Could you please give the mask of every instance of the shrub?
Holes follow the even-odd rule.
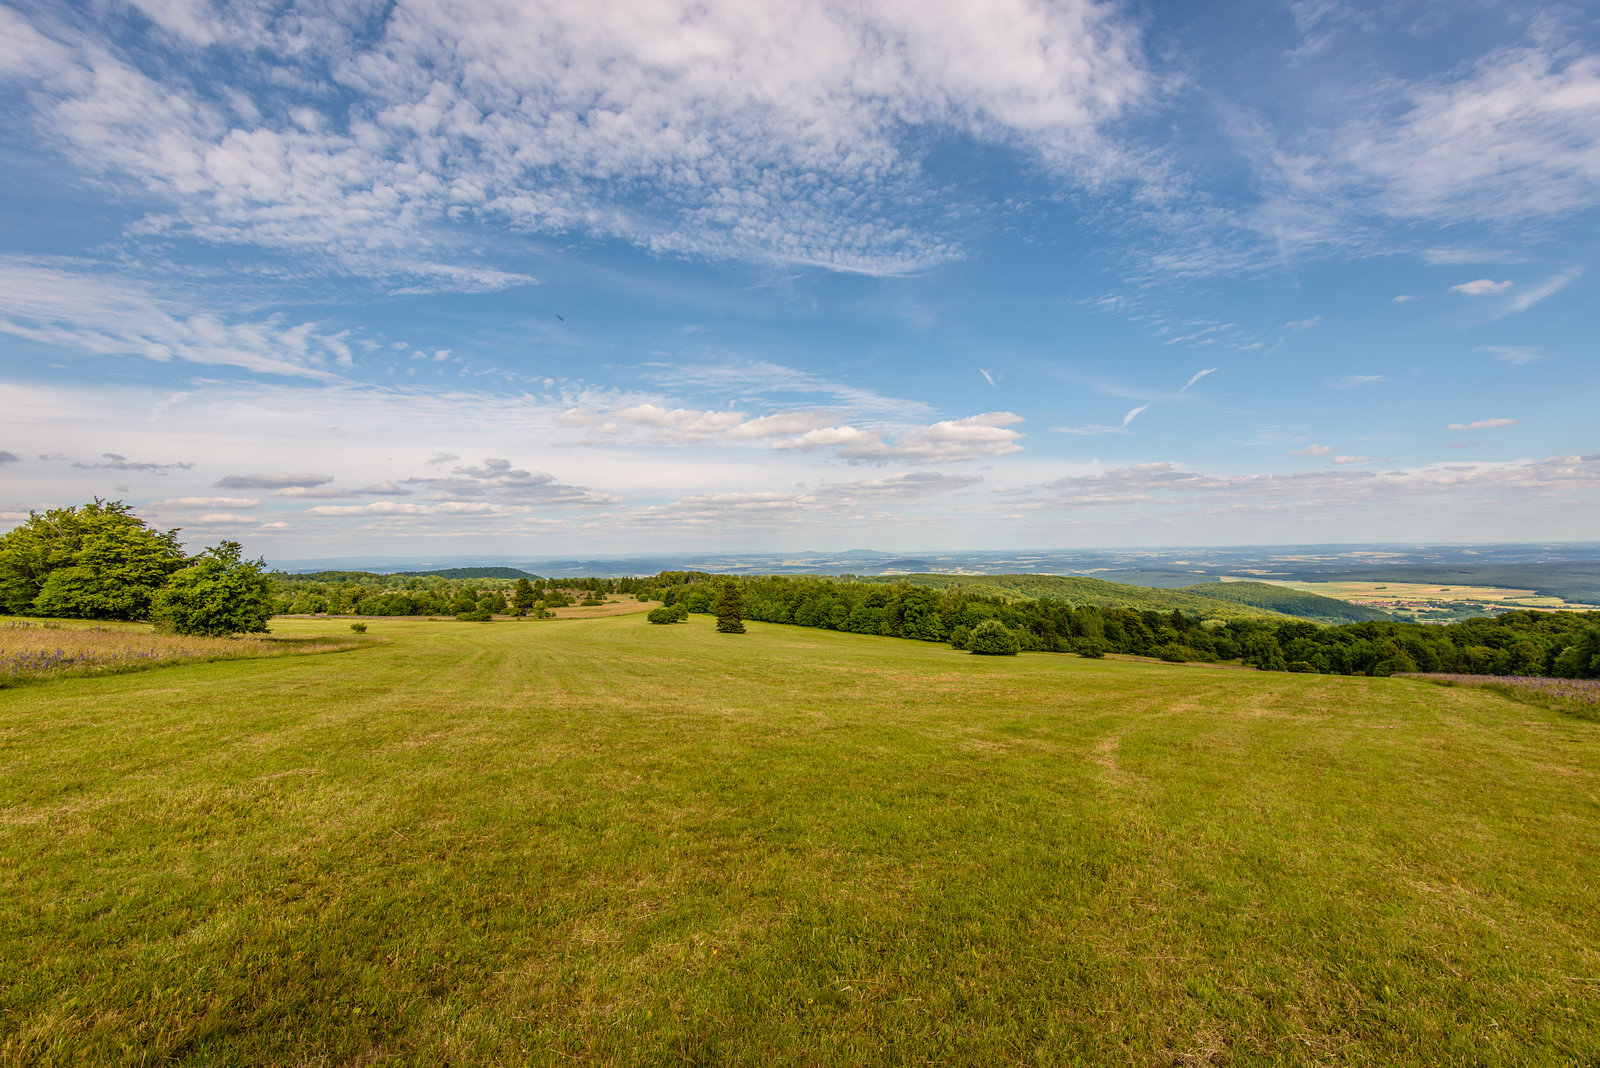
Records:
[[[350,624],[350,628],[354,633],[363,634],[367,631],[367,624],[363,622],[359,622]]]
[[[670,624],[686,620],[688,614],[678,606],[662,606],[650,610],[647,615],[648,622],[652,624]]]
[[[998,620],[988,619],[978,624],[971,632],[966,644],[972,653],[980,655],[1017,655],[1020,647],[1016,636]]]
[[[154,597],[151,614],[153,620],[164,629],[187,635],[222,636],[243,633],[265,633],[272,608],[271,597],[262,561],[241,560],[242,547],[236,542],[224,541],[216,547],[208,549],[189,566],[176,573]]]

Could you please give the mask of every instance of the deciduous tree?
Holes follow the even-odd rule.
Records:
[[[155,591],[186,561],[175,530],[162,533],[150,528],[121,502],[96,499],[88,505],[31,513],[27,521],[0,538],[0,609],[13,613],[100,619],[137,619],[147,617]]]
[[[158,625],[181,634],[216,636],[266,632],[272,605],[268,581],[263,573],[264,560],[249,561],[242,559],[242,546],[237,542],[223,541],[218,546],[208,549],[187,567],[175,573],[154,597],[151,616]]]

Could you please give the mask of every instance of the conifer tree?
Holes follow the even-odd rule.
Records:
[[[744,604],[742,596],[736,584],[729,580],[720,586],[714,605],[714,611],[717,617],[717,629],[719,633],[740,634],[745,633],[744,618]]]
[[[511,604],[514,616],[521,618],[527,615],[533,608],[535,601],[533,586],[525,576],[517,580]]]

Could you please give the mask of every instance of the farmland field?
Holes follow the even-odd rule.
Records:
[[[61,679],[0,691],[0,1064],[365,1064],[1591,1064],[1600,1058],[1600,855],[1600,726],[1468,686],[1032,655],[978,658],[938,645],[753,623],[745,636],[718,635],[707,617],[662,627],[630,614],[539,623],[370,620],[371,645],[344,653],[178,665],[135,674]],[[282,637],[349,636],[347,620],[275,620]]]
[[[1534,590],[1503,587],[1399,582],[1342,581],[1308,582],[1252,577],[1251,581],[1267,583],[1348,602],[1391,610],[1443,611],[1462,606],[1495,606],[1506,609],[1563,610],[1592,610],[1600,606],[1570,602],[1560,597],[1543,595]],[[1239,580],[1224,577],[1223,582]]]

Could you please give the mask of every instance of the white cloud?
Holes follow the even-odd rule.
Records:
[[[917,463],[952,462],[1019,451],[1022,433],[1008,428],[1022,419],[1010,412],[993,412],[918,426],[900,423],[860,426],[838,422],[837,413],[806,410],[779,412],[753,418],[738,410],[667,409],[651,402],[607,410],[573,407],[558,415],[559,425],[583,431],[588,441],[617,443],[640,440],[659,445],[759,446],[782,451],[832,450],[846,460],[878,461],[895,460]]]
[[[834,521],[853,523],[863,518],[867,509],[914,506],[980,485],[982,476],[962,476],[931,472],[912,472],[877,479],[819,483],[789,491],[717,492],[691,494],[666,504],[648,506],[615,520],[645,530],[698,530],[761,527],[772,523]],[[872,513],[876,519],[904,522],[903,515]]]
[[[786,402],[799,397],[826,397],[830,406],[841,406],[853,413],[869,416],[905,420],[922,419],[934,414],[934,410],[924,402],[883,395],[868,389],[832,380],[816,374],[765,361],[736,361],[680,366],[661,366],[652,369],[652,381],[669,388],[716,392],[741,403],[756,398]]]
[[[181,497],[152,501],[147,507],[160,509],[227,508],[241,509],[258,507],[260,500],[251,498],[219,497]]]
[[[1395,84],[1374,100],[1388,102],[1332,133],[1332,150],[1323,173],[1374,208],[1391,216],[1445,222],[1503,220],[1560,215],[1594,206],[1600,199],[1600,57],[1538,43],[1489,52],[1465,72],[1418,84]]]
[[[1518,420],[1511,418],[1492,418],[1468,423],[1452,423],[1446,427],[1450,430],[1475,430],[1497,428],[1516,425]]]
[[[259,517],[229,513],[207,513],[199,516],[192,520],[193,524],[208,528],[216,528],[232,526],[253,526],[260,522]]]
[[[1192,375],[1184,385],[1178,392],[1182,394],[1202,379],[1216,372],[1219,368],[1214,367],[1201,370]]]
[[[1308,329],[1319,324],[1322,317],[1317,315],[1306,319],[1288,322],[1284,325],[1289,329],[1296,330],[1301,330]]]
[[[1347,390],[1386,381],[1385,375],[1348,375],[1336,380],[1330,380],[1327,384],[1336,390]]]
[[[1390,299],[1395,303],[1406,303],[1418,299],[1415,295],[1409,294],[1399,294]]]
[[[1546,358],[1548,354],[1536,346],[1480,346],[1478,351],[1490,354],[1493,358],[1514,366],[1519,366]]]
[[[169,462],[165,463],[145,461],[130,461],[123,454],[113,453],[104,453],[99,460],[92,463],[75,462],[72,466],[81,469],[104,469],[147,472],[164,472],[170,470],[188,470],[196,465],[190,462]]]
[[[1052,428],[1057,432],[1080,436],[1095,436],[1107,434],[1123,434],[1128,433],[1128,425],[1148,409],[1149,405],[1140,405],[1127,412],[1119,425],[1114,426],[1097,424],[1074,427],[1060,427]]]
[[[229,322],[218,314],[178,307],[116,277],[87,271],[74,271],[13,257],[0,260],[0,334],[94,355],[139,357],[160,362],[180,360],[198,364],[232,366],[266,374],[330,380],[335,376],[328,366],[347,363],[348,349],[340,335],[323,334],[311,323],[288,324],[280,319]]]
[[[1302,449],[1296,450],[1292,450],[1292,455],[1303,456],[1319,456],[1330,455],[1336,452],[1335,447],[1313,444]]]
[[[443,226],[458,218],[492,219],[530,230],[620,237],[657,252],[781,261],[872,273],[896,273],[956,257],[934,212],[919,216],[921,127],[1020,148],[1046,168],[1085,184],[1140,177],[1154,165],[1112,141],[1104,131],[1152,96],[1136,28],[1116,7],[1085,0],[999,0],[981,7],[878,0],[843,6],[815,0],[776,4],[653,2],[601,8],[581,0],[402,0],[377,17],[363,8],[339,14],[143,3],[164,31],[203,49],[209,68],[153,79],[141,67],[147,58],[51,23],[57,41],[17,25],[0,67],[17,77],[48,71],[47,91],[31,97],[40,131],[97,174],[170,204],[146,229],[285,249],[362,274],[412,276],[417,288],[494,288],[531,282],[526,276],[460,265]],[[286,116],[277,99],[283,85],[321,86],[331,79],[339,92],[311,95]],[[219,68],[230,71],[229,84],[204,92]]]
[[[831,447],[840,458],[857,461],[927,463],[954,462],[1000,456],[1021,450],[1018,440],[1024,435],[1008,428],[1023,419],[1011,412],[989,412],[954,420],[942,420],[926,426],[915,426],[889,432],[845,426],[822,428],[773,444],[776,449],[803,451]]]
[[[1212,519],[1220,515],[1263,517],[1288,510],[1298,518],[1340,516],[1371,521],[1373,502],[1382,502],[1385,511],[1417,510],[1417,515],[1435,513],[1442,507],[1461,509],[1481,508],[1496,514],[1512,500],[1566,508],[1581,495],[1600,493],[1600,453],[1498,462],[1432,464],[1380,473],[1351,465],[1281,474],[1211,474],[1164,461],[1097,470],[1007,492],[1013,506],[1026,511],[1068,511],[1086,508],[1133,508],[1145,523],[1162,516]]]
[[[1560,272],[1519,294],[1510,301],[1507,310],[1508,314],[1522,311],[1562,290],[1584,272],[1580,265]]]
[[[264,472],[249,474],[224,476],[215,482],[216,487],[238,489],[270,489],[305,488],[321,486],[333,481],[335,476],[310,473]]]
[[[412,502],[379,501],[360,505],[323,505],[310,508],[303,514],[315,516],[444,516],[450,517],[495,515],[501,511],[497,505],[485,502],[468,502],[446,501],[435,504],[423,504]]]
[[[1451,291],[1470,296],[1480,296],[1500,293],[1513,287],[1514,282],[1507,280],[1497,282],[1490,279],[1478,279],[1473,281],[1452,286]]]

